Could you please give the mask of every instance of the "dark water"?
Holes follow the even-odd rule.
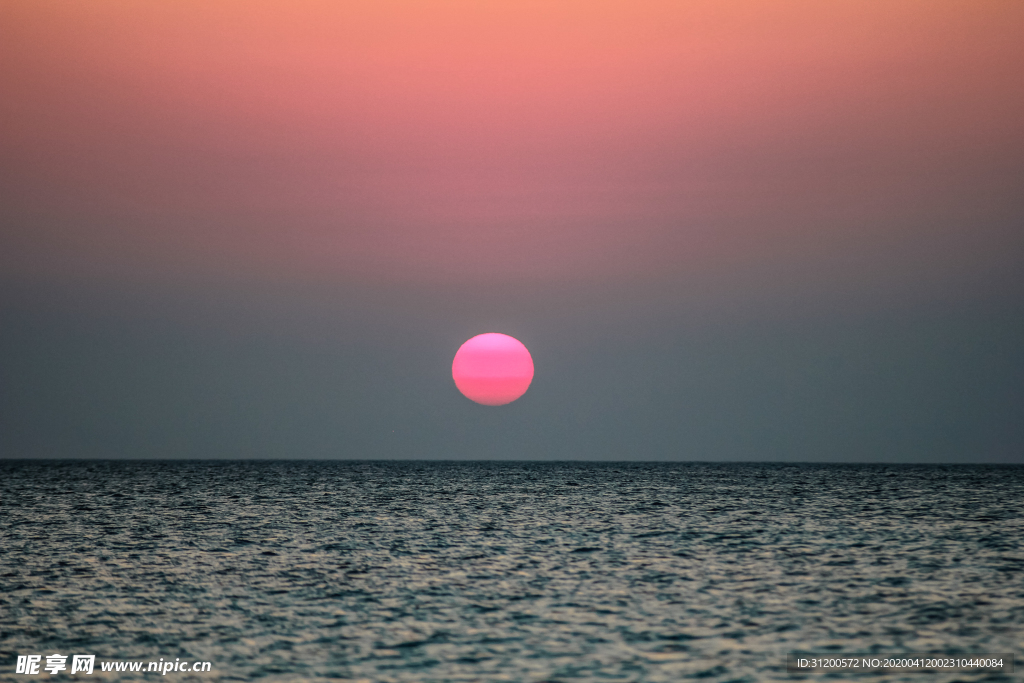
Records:
[[[180,658],[214,663],[204,680],[529,681],[754,681],[795,679],[783,668],[786,652],[1016,652],[1019,663],[1024,626],[1024,467],[470,463],[29,463],[0,461],[0,679],[40,680],[13,674],[15,654],[94,653],[98,660]],[[888,680],[1012,680],[987,674],[904,674]],[[81,680],[113,680],[116,674],[98,672]],[[192,680],[192,675],[170,673],[162,680]]]

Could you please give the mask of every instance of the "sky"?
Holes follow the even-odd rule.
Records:
[[[559,1],[192,2],[9,0],[0,4],[0,457],[537,459],[909,462],[1024,462],[1024,5],[1006,0],[650,2]],[[537,372],[526,396],[502,408],[475,405],[457,393],[451,361],[462,342],[485,331],[510,334],[528,346]]]

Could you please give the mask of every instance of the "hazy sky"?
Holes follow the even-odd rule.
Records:
[[[1006,0],[950,2],[559,2],[311,2],[169,2],[9,0],[0,4],[0,457],[552,458],[1024,462],[1024,4]],[[491,330],[516,336],[529,347],[537,369],[532,389],[515,404],[492,409],[469,403],[453,386],[450,361],[463,340]]]

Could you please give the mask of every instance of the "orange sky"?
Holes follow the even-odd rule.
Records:
[[[1024,154],[1024,4],[1006,1],[924,2],[242,2],[78,2],[23,0],[0,5],[0,219],[0,262],[5,270],[43,278],[58,272],[128,277],[209,275],[385,281],[576,280],[673,276],[680,272],[739,271],[760,259],[793,265],[863,262],[894,250],[908,253],[904,266],[934,274],[998,260],[1021,244],[1015,236]]]

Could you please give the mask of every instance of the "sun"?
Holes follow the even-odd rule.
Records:
[[[461,393],[474,402],[489,406],[498,406],[510,403],[521,397],[528,390],[534,375],[534,366],[531,354],[520,341],[508,335],[497,333],[485,333],[473,337],[464,343],[456,353],[452,366],[453,379]]]

